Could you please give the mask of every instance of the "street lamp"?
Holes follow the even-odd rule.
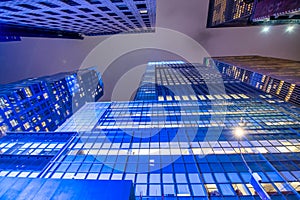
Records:
[[[241,150],[241,147],[240,142],[241,138],[243,138],[245,134],[245,131],[243,126],[239,126],[235,128],[234,133],[234,134],[238,140],[237,143],[238,141],[238,148],[240,153],[240,157],[241,156],[244,163],[247,167],[248,170],[251,175],[252,173],[252,171],[245,159]]]
[[[261,184],[261,178],[258,173],[253,173],[251,169],[245,159],[243,154],[241,150],[240,143],[241,138],[243,138],[246,132],[245,132],[244,128],[246,124],[247,123],[242,122],[238,124],[240,125],[234,129],[234,134],[235,136],[238,140],[238,147],[240,154],[241,157],[248,170],[249,174],[250,172],[251,177],[249,181],[249,182],[253,187],[262,200],[271,200],[270,196],[268,194],[264,189]]]
[[[235,136],[239,139],[243,137],[245,133],[244,129],[241,127],[236,127],[234,131]]]
[[[295,27],[294,25],[290,25],[286,28],[286,32],[290,32],[289,33],[293,32],[293,31]]]
[[[265,33],[271,32],[270,31],[270,26],[266,26],[262,28],[262,32]]]

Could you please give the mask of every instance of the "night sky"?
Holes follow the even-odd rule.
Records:
[[[102,100],[128,100],[133,93],[145,68],[145,64],[150,61],[186,59],[191,62],[202,62],[202,58],[208,53],[211,56],[236,55],[257,55],[268,56],[291,59],[300,61],[300,28],[298,24],[293,33],[285,33],[286,26],[280,26],[272,27],[269,33],[261,33],[262,27],[223,28],[215,29],[206,29],[207,14],[208,8],[208,0],[157,0],[157,26],[173,30],[186,35],[182,41],[175,40],[173,36],[169,38],[157,36],[157,33],[137,34],[120,35],[115,38],[113,44],[101,49],[101,42],[110,37],[109,36],[87,37],[83,40],[56,39],[38,38],[23,38],[21,42],[0,43],[0,83],[2,84],[11,82],[26,78],[53,74],[58,72],[69,71],[90,66],[99,66],[99,70],[104,74],[105,94]],[[116,49],[121,49],[127,45],[125,41],[134,41],[135,45],[143,47],[143,40],[147,40],[147,38],[152,38],[156,46],[162,45],[171,49],[177,48],[184,53],[185,57],[169,52],[165,48],[159,49],[143,48],[120,55],[112,62],[105,60],[109,55],[116,54]],[[193,44],[192,39],[206,50],[205,53]],[[91,56],[87,57],[90,52],[100,44],[92,54],[99,55],[90,59]]]

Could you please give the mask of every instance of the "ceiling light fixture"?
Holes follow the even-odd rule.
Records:
[[[294,25],[290,25],[286,28],[286,32],[290,32],[289,33],[294,31],[295,26]]]
[[[270,31],[270,27],[269,26],[265,26],[264,28],[263,26],[262,32],[267,33]]]

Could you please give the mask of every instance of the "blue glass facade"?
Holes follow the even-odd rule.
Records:
[[[46,149],[54,155],[46,165],[34,171],[37,177],[51,179],[125,180],[133,181],[136,199],[164,199],[168,200],[187,199],[195,200],[202,199],[260,199],[255,189],[249,182],[252,174],[249,169],[261,177],[261,185],[272,199],[299,199],[300,185],[300,116],[299,107],[287,103],[271,95],[221,73],[216,72],[214,68],[194,64],[179,62],[157,62],[149,64],[134,101],[126,102],[101,102],[87,103],[67,120],[52,134],[57,135],[70,133],[61,144],[60,149],[54,150],[60,142],[50,141],[42,147],[43,142],[36,145],[27,138],[20,137],[19,142],[24,142],[22,146],[15,144],[11,147],[15,149],[8,152],[42,152]],[[23,173],[26,167],[22,170],[14,167],[8,171],[1,168],[0,176],[19,177],[28,177],[31,175]],[[235,128],[242,126],[246,133],[244,137],[238,140],[234,135]],[[9,143],[4,141],[5,137],[0,140],[1,149],[9,149]]]
[[[3,199],[28,199],[32,200],[41,199],[83,199],[98,200],[101,193],[101,200],[131,200],[135,198],[132,192],[132,185],[131,181],[112,181],[78,180],[54,179],[28,178],[14,178],[6,177],[0,179],[1,197]],[[118,189],[118,193],[114,192],[117,187]],[[76,190],[71,189],[76,187]]]
[[[62,73],[50,76],[24,80],[17,82],[1,86],[0,91],[0,128],[1,132],[12,131],[26,131],[30,132],[35,131],[54,131],[70,116],[87,102],[93,102],[98,100],[103,94],[103,83],[99,73],[92,69],[80,70],[82,71]]]
[[[0,16],[1,32],[0,36],[4,39],[16,40],[18,36],[25,37],[51,37],[64,38],[83,39],[83,35],[89,36],[125,33],[131,33],[152,32],[155,30],[156,18],[156,0],[144,0],[140,1],[134,0],[63,0],[44,1],[28,0],[23,2],[22,1],[0,1]],[[12,35],[17,37],[10,37]]]
[[[58,134],[53,132],[34,133],[22,132],[10,132],[4,137],[0,139],[1,156],[0,157],[0,168],[1,170],[0,175],[8,177],[32,178],[36,178],[55,156],[62,150],[69,140],[74,133],[70,132],[64,133],[62,132]]]
[[[241,150],[247,163],[253,172],[257,172],[262,178],[262,185],[273,199],[299,199],[295,190],[299,190],[299,129],[299,121],[271,105],[266,105],[257,100],[250,99],[232,99],[227,102],[226,120],[215,118],[222,113],[211,110],[212,103],[218,106],[219,102],[206,100],[202,101],[183,101],[179,102],[171,101],[148,101],[97,103],[86,104],[81,111],[73,116],[73,122],[63,127],[65,131],[77,130],[78,134],[73,139],[65,153],[61,154],[48,170],[44,172],[45,178],[110,180],[133,180],[137,199],[154,199],[158,198],[173,199],[180,199],[184,197],[188,199],[206,199],[213,196],[217,199],[236,199],[240,196],[249,199],[259,199],[249,182],[250,174],[240,155]],[[241,116],[247,124],[247,136],[239,143],[233,135],[234,128],[239,124]],[[79,120],[85,116],[86,121]],[[218,135],[219,127],[223,128]],[[247,112],[242,111],[247,107]],[[240,193],[235,192],[238,188]]]

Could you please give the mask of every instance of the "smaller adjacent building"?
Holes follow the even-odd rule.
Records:
[[[250,85],[267,93],[274,95],[287,102],[299,105],[300,103],[300,61],[295,61],[283,59],[267,57],[255,56],[226,56],[224,57],[213,57],[212,59],[216,65],[220,72]],[[205,62],[208,66],[210,63],[210,59],[206,58]]]
[[[210,0],[209,7],[207,26],[209,28],[219,27],[230,26],[246,26],[250,17],[253,12],[254,5],[253,1],[235,0]]]
[[[0,130],[2,133],[8,131],[53,131],[75,112],[87,102],[93,102],[98,100],[103,94],[103,84],[100,73],[91,68],[78,71],[61,73],[49,76],[37,78],[27,79],[1,86],[0,91]]]

